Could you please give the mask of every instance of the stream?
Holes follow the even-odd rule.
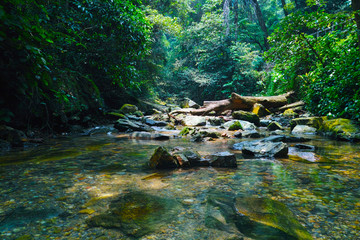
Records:
[[[0,157],[0,239],[177,239],[258,239],[253,237],[239,237],[239,230],[231,226],[224,228],[213,226],[207,222],[207,216],[214,216],[219,209],[209,207],[208,201],[215,196],[249,196],[276,200],[286,205],[314,239],[360,239],[360,144],[336,141],[313,135],[311,141],[305,143],[316,147],[315,153],[328,160],[322,163],[305,163],[291,159],[243,158],[241,152],[229,149],[234,144],[243,139],[223,139],[197,143],[191,142],[186,138],[176,138],[165,141],[139,140],[128,139],[117,135],[100,134],[92,136],[64,137],[50,140],[44,144],[26,149],[17,149],[4,153]],[[142,194],[149,194],[176,202],[176,211],[157,222],[156,228],[138,235],[112,227],[107,228],[94,226],[90,226],[88,220],[107,211],[110,205],[120,197],[130,193],[141,198]],[[193,148],[202,155],[223,151],[229,151],[236,154],[238,166],[231,169],[204,167],[158,171],[150,169],[147,164],[154,150],[159,146],[164,146],[169,149],[180,146]]]

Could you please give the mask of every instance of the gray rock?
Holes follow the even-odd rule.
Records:
[[[206,125],[206,121],[205,117],[197,116],[186,116],[184,120],[183,120],[185,125],[188,126],[204,126]]]
[[[260,133],[255,130],[246,130],[242,132],[242,137],[245,138],[259,138],[261,137]]]
[[[297,144],[293,147],[303,150],[315,151],[316,149],[316,147],[312,145],[304,144]]]
[[[262,142],[284,142],[288,143],[299,142],[303,142],[310,141],[310,139],[307,139],[302,137],[296,136],[278,135],[274,135],[270,136],[260,140]]]
[[[316,134],[317,130],[316,128],[305,125],[296,125],[292,131],[292,134]]]
[[[160,126],[158,127],[163,126],[167,126],[168,124],[167,122],[163,121],[156,121],[152,119],[146,118],[145,119],[145,124],[149,125],[150,126]]]
[[[242,131],[236,131],[233,136],[236,138],[242,138]]]
[[[151,140],[169,140],[170,138],[170,136],[158,133],[140,132],[134,132],[130,134],[129,137],[134,139]]]
[[[210,117],[208,120],[210,124],[210,125],[215,126],[219,126],[225,122],[225,120],[223,118],[219,117]]]
[[[121,132],[130,131],[152,131],[152,129],[147,125],[140,122],[133,121],[126,119],[119,119],[114,125],[115,128]]]
[[[266,141],[268,142],[256,141],[251,141],[249,142],[244,142],[238,143],[233,145],[233,149],[238,150],[242,150],[243,155],[248,155],[256,157],[287,157],[288,153],[288,148],[286,144],[282,142],[274,142]]]
[[[215,153],[205,157],[205,159],[208,159],[210,163],[210,166],[217,167],[237,167],[237,164],[235,155],[229,152],[219,152]]]
[[[261,120],[260,121],[260,126],[263,127],[267,127],[272,121],[271,120],[263,119]]]
[[[21,131],[8,126],[2,125],[0,127],[0,139],[4,140],[10,143],[12,147],[16,147],[23,146],[24,144],[24,140],[25,142],[27,138],[25,134]]]

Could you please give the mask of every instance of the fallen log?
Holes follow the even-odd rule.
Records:
[[[299,107],[304,105],[306,104],[302,101],[297,101],[299,102],[296,102],[289,104],[283,106],[278,108],[277,111],[283,111],[287,109]]]
[[[289,100],[294,94],[294,92],[289,92],[284,94],[275,96],[261,97],[245,96],[241,96],[235,93],[232,93],[230,99],[221,100],[217,101],[204,101],[204,106],[198,109],[188,108],[186,109],[176,110],[170,113],[171,115],[176,114],[184,113],[194,115],[205,115],[213,111],[218,115],[227,110],[251,110],[256,102],[257,103],[261,104],[266,108],[270,110],[278,108],[288,104]]]

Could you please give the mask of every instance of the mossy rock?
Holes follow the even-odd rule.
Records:
[[[261,104],[257,103],[255,103],[252,110],[252,113],[256,114],[259,117],[263,117],[271,114],[272,113]]]
[[[168,151],[165,147],[159,146],[154,152],[150,160],[149,164],[151,168],[158,169],[166,169],[177,168],[179,165],[177,161]]]
[[[283,128],[278,122],[274,121],[270,123],[267,127],[267,128],[269,131],[282,130]]]
[[[340,118],[329,120],[325,117],[323,122],[319,130],[319,131],[324,132],[328,132],[332,136],[341,140],[358,141],[360,141],[360,129],[352,120],[348,119]]]
[[[113,116],[114,116],[121,119],[125,119],[127,117],[125,115],[120,113],[114,112],[110,112],[106,114]]]
[[[294,112],[293,109],[286,109],[283,113],[284,116],[287,117],[294,117],[298,116],[298,113]]]
[[[259,126],[260,122],[259,116],[254,113],[240,110],[239,111],[235,111],[232,113],[232,117],[235,119],[247,121],[253,123],[258,126]]]
[[[138,111],[138,110],[137,106],[130,104],[125,104],[120,108],[120,112],[122,112],[124,114],[132,114]]]
[[[87,220],[87,224],[91,227],[118,228],[119,229],[126,234],[138,238],[150,233],[158,230],[163,226],[169,224],[177,215],[180,205],[176,200],[168,199],[140,192],[133,192],[124,195],[119,199],[111,203],[108,212],[106,213],[95,216]]]
[[[291,130],[297,125],[307,125],[315,128],[318,129],[322,127],[322,124],[325,118],[323,117],[307,117],[305,118],[295,118],[290,121],[290,124]]]
[[[228,129],[230,131],[243,130],[243,128],[240,122],[239,121],[235,121]]]
[[[184,136],[188,135],[190,132],[191,128],[187,127],[185,127],[180,131],[179,135]]]

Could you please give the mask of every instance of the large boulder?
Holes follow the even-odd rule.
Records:
[[[158,169],[168,169],[175,168],[179,167],[179,164],[176,158],[170,154],[166,148],[161,146],[154,151],[154,152],[150,160],[149,164],[151,168]]]
[[[138,111],[138,110],[137,106],[130,104],[125,104],[120,108],[120,112],[122,112],[124,114],[132,114]]]
[[[259,126],[260,122],[259,116],[254,113],[241,110],[237,110],[239,111],[234,111],[232,114],[232,116],[234,119],[247,121],[252,123],[258,126]]]
[[[231,153],[227,152],[219,152],[212,154],[205,157],[206,160],[207,158],[210,163],[210,166],[215,167],[228,167],[232,168],[233,167],[237,167],[237,164],[235,155]]]
[[[235,200],[234,208],[236,212],[236,225],[240,231],[246,235],[255,239],[265,239],[288,240],[312,240],[312,237],[296,218],[296,217],[286,206],[286,205],[278,201],[266,198],[248,197],[237,197]]]
[[[138,239],[147,234],[158,231],[162,227],[170,223],[178,213],[180,209],[180,205],[176,200],[164,198],[140,192],[131,192],[121,196],[121,197],[111,203],[107,212],[93,217],[87,220],[87,224],[92,227],[116,228],[120,230],[124,233]]]
[[[205,117],[197,116],[186,116],[183,121],[185,126],[205,126],[206,124],[206,119]]]
[[[324,120],[319,130],[326,133],[332,137],[334,137],[340,140],[355,141],[360,141],[360,130],[359,126],[355,124],[352,120],[348,119],[339,118],[337,119],[333,119],[329,120],[325,118],[323,118]]]

